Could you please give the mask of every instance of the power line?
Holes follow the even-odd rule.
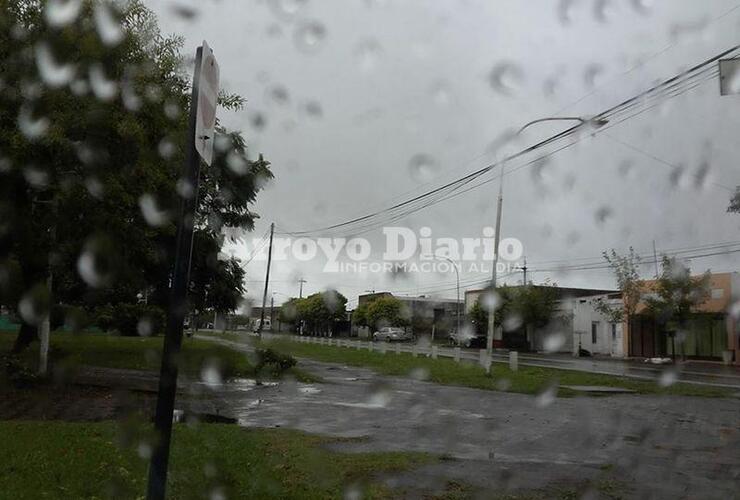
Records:
[[[622,73],[593,89],[588,93],[575,101],[559,109],[555,114],[558,115],[567,109],[573,107],[602,89],[636,70],[645,66],[647,62],[648,62],[663,54],[678,44],[678,40],[676,40],[631,67]],[[709,21],[708,26],[713,24],[724,18],[740,8],[740,3],[731,8]]]
[[[578,124],[533,145],[523,149],[503,159],[443,185],[401,202],[394,204],[390,207],[342,222],[310,230],[298,231],[283,231],[287,234],[297,236],[324,233],[342,228],[350,228],[361,223],[366,223],[360,228],[365,229],[396,219],[458,195],[454,192],[482,176],[503,163],[512,161],[529,153],[572,135],[581,129],[582,125]],[[657,100],[676,97],[707,81],[707,71],[710,79],[714,77],[712,70],[705,69],[718,60],[735,52],[740,46],[736,46],[721,53],[622,102],[594,116],[594,119],[608,120],[619,113],[628,111],[638,105],[643,107],[650,99]],[[621,119],[616,123],[610,123],[605,128],[610,128],[647,110],[652,106]],[[521,166],[511,171],[507,175],[524,167]],[[490,179],[476,185],[476,187],[490,181]],[[400,209],[405,209],[403,213],[394,213]],[[420,206],[414,206],[417,202],[422,202]],[[693,81],[699,77],[698,83]]]

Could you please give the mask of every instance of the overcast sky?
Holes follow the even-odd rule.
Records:
[[[150,1],[164,32],[183,34],[189,52],[206,39],[220,62],[222,86],[248,99],[244,112],[219,115],[226,126],[243,130],[253,155],[261,151],[271,163],[275,177],[253,208],[261,217],[249,238],[262,236],[273,220],[281,230],[297,231],[329,225],[374,211],[492,163],[491,144],[506,131],[543,116],[591,116],[738,43],[740,12],[736,0],[524,1],[460,0],[456,1],[390,0],[172,2]],[[731,191],[740,181],[736,159],[740,97],[720,97],[716,78],[687,93],[550,157],[543,165],[522,168],[505,177],[502,236],[521,240],[535,283],[549,278],[564,286],[613,287],[613,280],[607,269],[550,273],[554,260],[572,263],[599,256],[607,247],[623,250],[631,245],[641,253],[650,253],[655,239],[658,251],[740,240],[740,216],[725,213]],[[365,290],[388,290],[403,294],[455,295],[455,274],[322,273],[322,259],[309,262],[285,261],[273,263],[271,288],[278,303],[298,293],[298,277],[306,278],[305,294],[335,286],[353,302]],[[436,237],[478,237],[484,226],[494,226],[498,180],[392,223],[414,229],[427,225]],[[738,269],[738,253],[692,261],[694,271]],[[247,265],[249,297],[261,297],[266,263],[255,259]],[[569,126],[553,122],[533,126],[512,148],[525,146]],[[375,252],[384,250],[382,234],[378,230],[361,235],[372,241]],[[410,165],[412,157],[422,154],[431,160],[421,171]],[[483,274],[462,272],[463,284],[487,277]],[[240,244],[230,250],[246,258],[252,247]],[[182,5],[191,5],[197,16],[182,16]],[[499,86],[490,76],[498,71],[503,76]],[[505,279],[510,284],[522,279],[518,273]],[[645,267],[645,278],[654,274],[652,265]],[[670,164],[682,166],[680,176]]]

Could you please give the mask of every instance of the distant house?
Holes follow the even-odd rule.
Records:
[[[740,350],[739,340],[740,326],[736,315],[731,314],[731,308],[740,301],[740,273],[718,273],[710,275],[710,294],[708,300],[697,307],[684,330],[680,332],[675,340],[677,356],[699,359],[721,359],[728,355],[736,364],[740,364],[737,354]],[[624,346],[630,357],[657,357],[672,356],[674,340],[670,336],[664,326],[655,321],[647,312],[645,304],[641,302],[629,327]],[[643,293],[647,296],[653,295],[656,281],[643,281]]]
[[[620,340],[622,336],[621,327],[615,330],[608,325],[608,320],[594,309],[594,299],[601,297],[611,299],[617,292],[610,290],[547,286],[548,289],[554,289],[557,297],[557,305],[549,324],[528,333],[523,325],[514,329],[501,332],[501,338],[494,341],[494,346],[499,348],[522,349],[536,351],[567,352],[577,353],[579,343],[584,349],[602,354],[623,356],[622,348],[614,349],[610,335],[614,333]],[[484,293],[485,289],[465,291],[465,311],[468,312]],[[584,334],[593,331],[595,336],[588,337]],[[546,287],[543,285],[529,285],[536,287]]]
[[[436,337],[440,338],[447,335],[451,329],[455,327],[458,311],[463,315],[462,306],[455,300],[436,298],[425,296],[406,296],[394,295],[389,292],[374,292],[358,296],[358,305],[363,305],[381,297],[393,297],[399,300],[404,306],[416,335],[431,335],[433,330]]]

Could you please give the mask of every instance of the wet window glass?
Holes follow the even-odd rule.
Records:
[[[732,0],[545,0],[538,2],[466,0],[432,2],[391,0],[0,0],[0,436],[0,498],[339,498],[734,498],[738,495],[740,428],[740,180],[736,163],[740,97],[740,5]]]

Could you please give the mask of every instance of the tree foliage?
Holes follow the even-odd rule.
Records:
[[[478,335],[487,332],[490,308],[494,308],[494,324],[498,327],[510,322],[534,328],[541,328],[550,322],[557,306],[557,294],[555,285],[550,286],[549,284],[539,285],[529,284],[525,286],[506,286],[498,287],[493,291],[487,289],[478,299],[469,312],[468,316]]]
[[[292,298],[282,305],[279,315],[280,320],[297,328],[302,324],[305,332],[312,334],[322,334],[332,331],[335,322],[345,319],[347,298],[335,290],[331,289],[324,292],[316,293],[304,298]]]
[[[730,201],[727,211],[729,212],[740,213],[740,186],[737,186],[734,194]]]
[[[642,283],[639,276],[640,256],[634,251],[633,247],[629,247],[627,255],[620,255],[613,249],[603,252],[603,256],[613,271],[622,300],[622,308],[615,308],[605,300],[597,300],[594,308],[614,322],[630,321],[633,316],[642,298]]]
[[[663,256],[661,264],[661,274],[655,284],[654,295],[646,298],[645,302],[648,310],[656,319],[660,323],[669,327],[669,330],[673,331],[684,326],[695,308],[707,301],[710,291],[710,272],[706,271],[703,275],[696,277],[691,276],[689,267],[675,258]]]
[[[138,0],[117,5],[85,0],[78,16],[65,26],[52,25],[44,12],[46,1],[0,0],[0,56],[4,64],[0,96],[0,303],[15,308],[22,300],[39,306],[22,308],[22,326],[17,349],[33,338],[35,328],[51,303],[78,304],[93,310],[109,304],[135,303],[143,292],[151,298],[150,303],[165,308],[175,231],[175,215],[182,196],[193,196],[193,189],[180,179],[184,155],[190,85],[181,53],[183,38],[161,35],[154,14]],[[213,166],[201,169],[191,292],[198,308],[229,309],[243,292],[243,272],[235,260],[220,261],[216,258],[225,232],[234,237],[237,229],[251,230],[256,216],[250,209],[257,193],[272,174],[264,158],[249,161],[243,137],[218,126]],[[109,7],[122,29],[103,36],[96,26],[94,10]],[[222,94],[220,104],[237,110],[245,101],[238,96]],[[40,300],[42,293],[30,293],[45,287],[50,271],[53,276],[53,297]]]
[[[410,322],[409,312],[406,309],[402,301],[395,297],[391,296],[381,296],[369,302],[367,306],[366,321],[367,325],[375,329],[387,326],[407,326]]]

